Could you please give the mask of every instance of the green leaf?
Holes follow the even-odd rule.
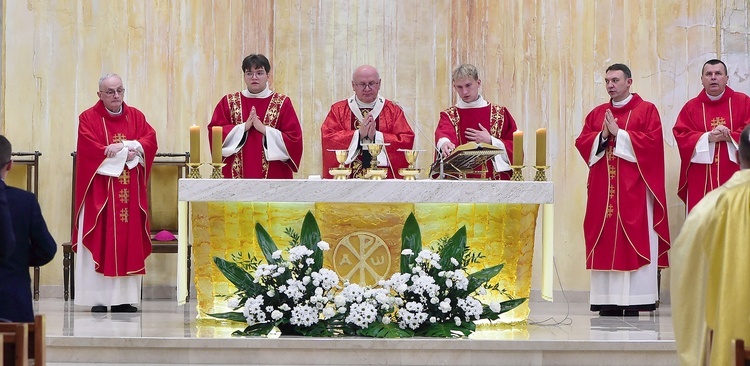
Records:
[[[467,287],[466,293],[470,294],[472,293],[481,286],[489,281],[497,275],[501,271],[505,264],[500,264],[495,266],[483,269],[467,276],[469,283]]]
[[[414,336],[414,332],[409,329],[403,329],[399,328],[398,324],[392,322],[388,324],[384,324],[381,322],[376,322],[371,324],[368,328],[362,329],[357,330],[357,335],[379,338],[406,338]]]
[[[305,336],[318,337],[330,337],[334,336],[334,332],[328,327],[326,322],[320,321],[319,322],[310,327],[298,327],[299,332]]]
[[[453,258],[457,260],[459,264],[461,263],[466,249],[467,238],[466,227],[462,226],[448,241],[444,247],[441,250],[439,254],[441,258],[440,263],[441,267],[445,270],[456,267],[452,264],[450,259]]]
[[[278,250],[276,245],[271,237],[265,229],[259,224],[261,223],[256,223],[256,234],[259,245],[261,249],[268,264],[276,264],[277,260],[272,257],[273,253]]]
[[[505,301],[500,303],[501,308],[499,312],[496,313],[490,309],[489,305],[483,305],[483,311],[481,317],[482,318],[491,320],[495,320],[499,318],[499,315],[507,312],[517,307],[523,303],[528,299],[526,298],[518,298]]]
[[[206,314],[209,316],[216,318],[246,323],[246,317],[240,312],[227,312],[223,313],[214,313]]]
[[[252,294],[258,292],[259,285],[254,282],[252,275],[248,273],[235,263],[227,261],[219,257],[214,257],[214,262],[223,275],[236,287],[240,290]]]
[[[459,326],[453,322],[439,323],[433,323],[423,329],[420,329],[416,334],[417,336],[450,338],[460,336],[460,335],[467,336],[471,334],[476,328],[476,325],[470,321],[468,322],[464,322]]]
[[[242,336],[265,336],[269,334],[273,330],[275,326],[275,322],[268,322],[264,323],[260,323],[252,325],[247,327],[242,331],[237,331],[233,332],[233,335]]]
[[[402,245],[401,252],[405,249],[409,249],[415,254],[410,256],[401,255],[400,260],[400,273],[411,273],[411,267],[414,263],[417,254],[422,250],[421,233],[418,223],[413,213],[410,213],[404,225],[402,232]]]
[[[300,243],[313,251],[313,258],[315,262],[311,268],[314,271],[319,271],[323,265],[323,252],[317,245],[321,240],[320,230],[315,218],[309,210],[304,218],[301,230],[301,234]]]

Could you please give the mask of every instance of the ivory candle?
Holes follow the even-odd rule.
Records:
[[[223,128],[220,126],[213,126],[212,129],[212,137],[211,135],[212,147],[211,151],[212,153],[212,162],[217,164],[222,162],[222,155],[223,133]]]
[[[200,163],[200,126],[194,125],[190,127],[190,163]]]
[[[512,165],[517,166],[522,166],[524,161],[523,144],[523,131],[515,131],[513,134],[513,158]]]
[[[536,166],[543,167],[541,166],[546,166],[546,138],[547,134],[546,133],[546,128],[539,128],[536,133]]]

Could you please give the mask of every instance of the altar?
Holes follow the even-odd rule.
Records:
[[[414,214],[420,227],[423,246],[433,245],[463,226],[467,228],[467,244],[471,251],[483,257],[476,270],[501,263],[506,265],[494,282],[512,297],[529,297],[535,236],[540,205],[544,205],[542,224],[544,241],[542,295],[551,301],[552,218],[553,184],[549,182],[402,180],[269,180],[181,179],[179,185],[179,257],[185,259],[187,255],[187,242],[191,241],[198,314],[199,319],[210,319],[206,314],[227,311],[225,296],[235,290],[213,263],[213,257],[217,256],[229,260],[248,260],[253,257],[262,258],[255,234],[255,223],[262,224],[280,248],[285,248],[290,240],[290,231],[299,233],[303,217],[309,211],[317,218],[323,240],[330,243],[332,250],[324,259],[325,266],[336,271],[342,279],[367,285],[371,285],[397,271],[401,245],[401,232],[407,215]],[[501,322],[516,323],[527,320],[529,309],[527,303],[503,315]],[[184,301],[187,291],[184,280],[188,275],[184,260],[178,260],[178,300]],[[191,207],[188,221],[188,201]]]

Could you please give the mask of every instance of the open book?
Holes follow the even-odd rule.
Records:
[[[502,149],[492,145],[484,143],[471,142],[457,146],[451,154],[443,159],[443,172],[448,176],[455,179],[459,179],[464,178],[467,173],[471,173],[478,167],[482,165],[503,151]],[[430,176],[436,178],[440,173],[440,161],[437,160],[432,164]]]

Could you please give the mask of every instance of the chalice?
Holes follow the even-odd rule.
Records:
[[[408,164],[409,164],[407,168],[403,168],[399,169],[399,174],[402,175],[404,180],[416,180],[416,176],[420,173],[420,169],[416,168],[415,165],[419,152],[424,150],[399,149],[399,151],[403,151],[406,160]]]
[[[383,168],[378,168],[378,156],[381,152],[383,148],[384,144],[372,143],[367,144],[368,150],[371,156],[371,160],[370,167],[365,177],[374,180],[381,180],[387,177],[387,170]]]
[[[335,153],[336,159],[340,166],[333,168],[329,168],[329,173],[333,176],[335,180],[346,180],[348,176],[352,173],[350,168],[346,168],[345,164],[344,164],[348,156],[348,150],[328,150]]]

